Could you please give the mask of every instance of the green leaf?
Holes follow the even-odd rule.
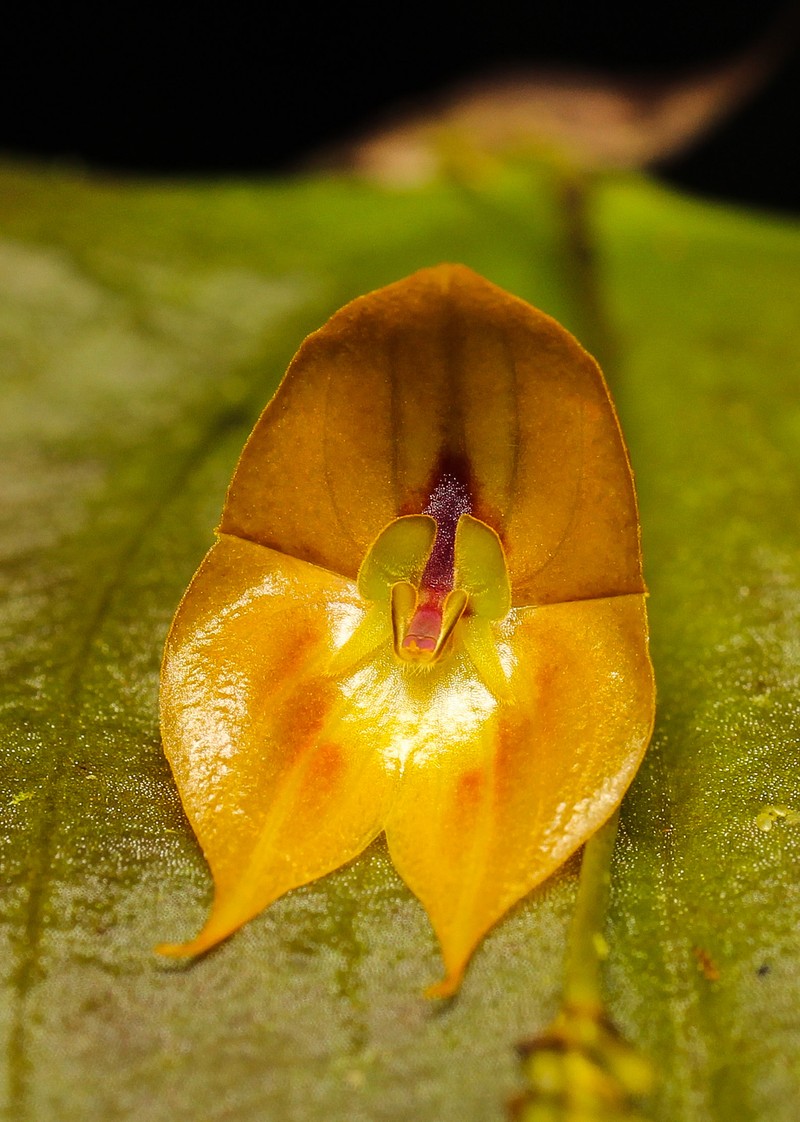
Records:
[[[399,192],[340,177],[267,184],[150,186],[7,168],[0,173],[0,354],[2,358],[2,769],[0,851],[3,995],[0,1035],[7,1066],[6,1117],[12,1122],[143,1119],[149,1122],[499,1122],[521,1079],[513,1044],[548,1025],[557,1009],[565,935],[575,891],[575,861],[498,925],[479,949],[458,999],[442,1008],[421,998],[422,987],[437,977],[438,954],[423,913],[394,873],[381,842],[344,870],[283,899],[214,953],[187,967],[164,964],[150,952],[155,942],[189,937],[200,927],[211,881],[180,808],[157,734],[159,652],[177,600],[209,543],[238,451],[302,337],[348,298],[440,260],[461,261],[558,317],[607,363],[639,485],[659,703],[655,742],[626,802],[614,873],[607,979],[611,1017],[661,1074],[649,1111],[656,1122],[793,1120],[800,1091],[799,783],[800,571],[797,531],[800,431],[800,232],[795,226],[680,199],[634,177],[579,184],[543,167],[518,165],[476,186],[453,182]]]

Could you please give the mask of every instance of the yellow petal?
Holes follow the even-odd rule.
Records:
[[[360,853],[382,828],[387,802],[398,776],[398,764],[378,749],[365,721],[344,728],[354,709],[348,697],[349,668],[336,678],[329,673],[336,653],[367,614],[352,582],[246,541],[223,537],[209,553],[193,581],[174,622],[166,650],[162,680],[162,728],[164,744],[187,813],[211,867],[215,885],[214,907],[203,932],[190,943],[160,947],[165,954],[197,954],[220,941],[286,891],[322,876]],[[384,646],[390,643],[388,619],[384,624]]]
[[[399,515],[422,513],[437,473],[453,464],[473,495],[472,514],[495,530],[505,545],[515,606],[642,592],[636,507],[629,465],[612,405],[598,365],[556,321],[461,266],[442,264],[351,302],[305,341],[246,445],[228,494],[221,529],[354,578],[377,533]]]
[[[161,679],[164,741],[182,799],[215,876],[215,903],[203,932],[190,943],[161,949],[187,955],[212,946],[283,893],[347,862],[384,827],[397,868],[427,909],[442,947],[447,975],[432,993],[454,993],[477,941],[504,912],[554,870],[614,812],[639,763],[652,727],[654,696],[649,662],[636,504],[627,455],[602,373],[576,341],[553,320],[460,266],[430,268],[351,303],[304,343],[245,447],[227,496],[219,542],[202,564],[173,622]]]
[[[495,700],[475,674],[443,685],[439,706],[440,722],[430,740],[410,753],[386,826],[389,849],[397,869],[425,907],[442,947],[447,976],[430,994],[443,997],[457,990],[466,964],[482,935],[517,901],[547,877],[611,815],[635,773],[649,739],[653,721],[653,681],[647,652],[644,596],[632,595],[513,611],[503,623],[491,625],[499,655],[508,667],[510,700]]]

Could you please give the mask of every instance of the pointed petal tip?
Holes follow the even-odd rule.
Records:
[[[197,957],[213,949],[228,937],[233,932],[229,931],[222,933],[210,933],[206,927],[195,938],[182,943],[170,943],[166,942],[157,944],[153,949],[153,953],[164,957],[178,959],[185,959]]]
[[[190,958],[202,953],[203,947],[198,948],[194,947],[198,940],[194,940],[186,943],[159,943],[153,947],[153,953],[162,957],[176,959],[185,959]]]
[[[463,980],[466,963],[456,970],[447,973],[441,981],[429,985],[424,991],[424,997],[433,1000],[443,1000],[455,997],[460,989]]]

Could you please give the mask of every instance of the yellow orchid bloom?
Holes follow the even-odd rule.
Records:
[[[425,907],[441,946],[447,974],[429,993],[442,997],[456,992],[476,943],[512,905],[553,872],[614,812],[640,763],[651,733],[654,706],[636,504],[628,458],[607,388],[595,362],[556,321],[462,267],[442,264],[351,302],[305,341],[246,444],[229,489],[218,537],[183,598],[168,638],[162,674],[162,726],[165,749],[189,818],[211,867],[216,891],[209,920],[194,941],[158,948],[171,955],[193,955],[211,948],[287,891],[321,877],[358,855],[383,830],[396,869]]]

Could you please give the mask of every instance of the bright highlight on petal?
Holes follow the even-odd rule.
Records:
[[[245,447],[229,491],[218,536],[181,603],[167,643],[162,674],[162,736],[183,802],[215,877],[215,902],[204,929],[190,943],[162,946],[163,954],[192,955],[212,947],[284,893],[324,875],[359,854],[383,830],[397,870],[425,907],[441,945],[446,974],[431,994],[453,994],[478,941],[511,906],[547,877],[615,811],[650,739],[654,705],[635,499],[627,454],[601,372],[575,340],[554,321],[461,266],[438,266],[354,301],[305,342]]]

